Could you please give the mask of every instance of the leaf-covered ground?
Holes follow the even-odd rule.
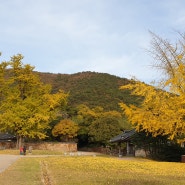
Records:
[[[9,185],[13,184],[36,185],[44,184],[65,185],[82,185],[80,184],[89,185],[102,185],[106,184],[125,185],[141,185],[145,184],[152,185],[185,185],[185,163],[179,163],[157,162],[144,159],[134,159],[130,160],[122,158],[116,158],[101,156],[52,156],[50,157],[39,157],[41,158],[34,157],[30,158],[28,157],[22,158],[17,161],[11,166],[7,170],[0,174],[0,184],[5,184]]]

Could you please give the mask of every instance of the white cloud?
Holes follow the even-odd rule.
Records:
[[[135,76],[140,79],[147,81],[153,77],[154,73],[149,67],[151,59],[144,49],[150,48],[150,37],[148,30],[154,31],[162,36],[167,37],[174,38],[171,32],[175,29],[180,31],[184,30],[185,5],[182,0],[176,1],[172,0],[154,1],[143,0],[139,1],[135,0],[131,1],[121,0],[55,0],[56,1],[48,0],[27,1],[21,0],[7,0],[0,3],[0,20],[1,24],[0,35],[1,50],[7,60],[12,54],[22,53],[25,57],[24,61],[35,66],[38,71],[49,72],[70,73],[90,70],[100,72],[105,72],[124,77],[130,77]]]

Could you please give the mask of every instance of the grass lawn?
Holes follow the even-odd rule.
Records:
[[[18,160],[4,172],[0,174],[0,184],[9,185],[40,185],[42,184],[53,185],[121,185],[185,185],[185,163],[178,163],[158,162],[142,159],[138,159],[128,160],[121,158],[115,158],[103,156],[50,156],[48,157],[39,157],[41,158],[33,157],[35,158],[23,157]]]
[[[42,150],[32,150],[32,155],[64,155],[64,152],[56,151]],[[16,150],[0,150],[0,154],[4,154],[15,155],[20,155],[20,151],[15,149]],[[27,149],[27,154],[29,154],[28,150]]]

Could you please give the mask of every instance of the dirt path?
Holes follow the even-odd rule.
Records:
[[[21,157],[17,155],[5,155],[1,154],[0,157],[0,173],[4,171],[6,169],[14,162],[19,158]]]

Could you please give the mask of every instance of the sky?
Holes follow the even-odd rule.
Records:
[[[151,64],[154,60],[146,50],[150,48],[151,36],[149,30],[162,37],[173,41],[177,35],[177,31],[184,32],[185,24],[185,0],[28,0],[0,0],[0,48],[1,54],[0,61],[9,60],[13,55],[20,54],[24,55],[23,63],[35,66],[35,71],[44,72],[70,74],[87,71],[107,73],[129,79],[134,77],[140,80],[148,83],[159,77],[159,73],[152,68]]]

